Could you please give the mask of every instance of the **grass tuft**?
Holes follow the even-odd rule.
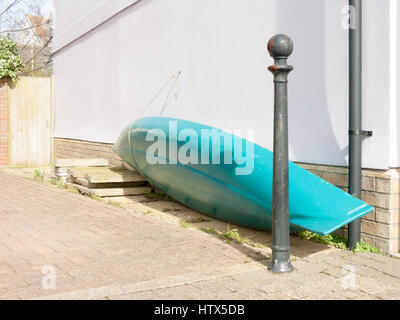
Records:
[[[109,199],[108,204],[109,204],[115,207],[123,208],[122,204],[116,201],[110,200]]]
[[[161,200],[173,202],[175,203],[176,201],[174,200],[166,194],[161,192],[156,192],[158,193],[150,193],[145,196],[151,200],[156,201],[161,201]]]
[[[190,223],[188,223],[183,221],[183,222],[180,223],[180,226],[183,228],[196,228]]]
[[[100,201],[103,199],[99,196],[93,193],[90,197],[95,200]]]
[[[65,183],[61,180],[60,180],[57,185],[57,188],[62,189],[67,189],[67,184]]]
[[[295,234],[297,236],[303,239],[326,245],[333,246],[340,249],[345,250],[349,250],[348,243],[348,239],[344,236],[332,234],[325,237],[317,234],[310,231],[303,231]],[[383,254],[380,249],[369,244],[362,240],[361,241],[354,250],[354,252],[369,252],[374,253]]]
[[[211,220],[207,220],[199,216],[198,217],[194,217],[189,219],[188,221],[187,219],[187,222],[196,224],[197,223],[208,222]]]
[[[370,252],[378,254],[383,254],[383,252],[378,248],[371,245],[367,243],[362,240],[361,241],[361,242],[357,244],[356,249],[355,247],[354,252]]]
[[[345,250],[348,248],[347,245],[347,239],[343,236],[338,235],[334,235],[332,234],[324,237],[310,231],[303,231],[296,234],[299,237],[303,239],[312,241],[314,242],[332,246]]]
[[[243,242],[242,236],[239,233],[238,229],[231,229],[233,230],[227,229],[229,230],[225,232],[220,235],[221,239],[222,239],[229,242],[232,241],[239,244],[242,244]]]
[[[34,169],[34,179],[41,182],[44,182],[44,177],[40,169],[36,169],[35,171]]]
[[[214,228],[201,227],[200,230],[206,233],[217,236],[219,235],[218,232],[213,229]]]

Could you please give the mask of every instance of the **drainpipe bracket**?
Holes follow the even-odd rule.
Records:
[[[349,130],[349,135],[356,135],[368,137],[372,137],[373,135],[373,131],[356,130]]]

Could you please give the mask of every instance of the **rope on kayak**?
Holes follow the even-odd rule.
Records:
[[[169,103],[171,99],[171,98],[175,98],[176,101],[178,98],[178,94],[180,86],[181,72],[180,70],[176,75],[176,79],[169,91],[163,107],[161,110],[159,115],[162,116]],[[178,91],[175,91],[175,88],[178,87]]]
[[[176,80],[179,80],[182,73],[180,70],[177,73],[172,76],[171,77],[161,88],[157,93],[150,101],[140,113],[139,112],[138,118],[140,118],[143,114],[154,102],[160,95],[168,86],[172,81]],[[175,85],[174,85],[173,85],[170,90],[168,94],[167,99],[160,113],[160,117],[166,108],[171,94],[173,89],[175,88]],[[177,81],[174,83],[176,84],[178,82]]]

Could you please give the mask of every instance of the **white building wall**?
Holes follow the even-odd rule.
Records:
[[[399,167],[400,161],[400,118],[400,62],[399,58],[400,52],[400,4],[398,0],[390,0],[390,18],[391,22],[390,37],[390,76],[390,94],[391,126],[390,163],[390,167]]]
[[[266,68],[273,63],[266,50],[268,38],[277,33],[286,33],[294,40],[295,50],[289,61],[295,68],[289,78],[290,160],[333,165],[346,165],[348,152],[348,32],[342,26],[344,16],[343,9],[348,0],[201,0],[142,0],[137,2],[133,0],[82,0],[73,4],[66,0],[59,0],[55,2],[56,14],[55,68],[56,82],[56,137],[103,142],[114,142],[122,129],[142,115],[158,115],[165,106],[163,115],[190,120],[222,128],[255,130],[255,142],[271,150],[273,138],[273,87],[272,76]],[[391,162],[390,147],[398,130],[390,126],[392,108],[390,102],[390,0],[366,0],[364,6],[364,128],[374,131],[374,136],[365,140],[363,151],[363,167],[386,169],[390,166],[400,166],[397,160]],[[179,81],[171,81],[144,113],[144,108],[177,71],[183,72]]]
[[[396,87],[397,85],[396,104],[397,117],[398,128],[394,134],[395,134],[395,139],[394,137],[392,143],[396,142],[397,148],[397,160],[393,165],[393,166],[400,167],[400,4],[398,1],[394,1],[396,2],[397,10],[397,26],[395,27],[396,31],[396,37],[397,41],[396,46],[396,50],[395,55],[397,56],[396,63],[397,68]]]

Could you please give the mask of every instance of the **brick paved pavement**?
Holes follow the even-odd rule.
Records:
[[[18,177],[0,170],[0,299],[169,299],[316,299],[387,299],[400,298],[400,260],[388,257],[366,253],[357,254],[308,243],[312,246],[319,246],[319,251],[294,260],[296,271],[287,275],[274,275],[266,271],[268,255],[248,246],[226,243],[206,233],[181,227],[142,213],[119,208],[53,187]],[[55,270],[56,289],[42,289],[52,283],[47,280]]]

